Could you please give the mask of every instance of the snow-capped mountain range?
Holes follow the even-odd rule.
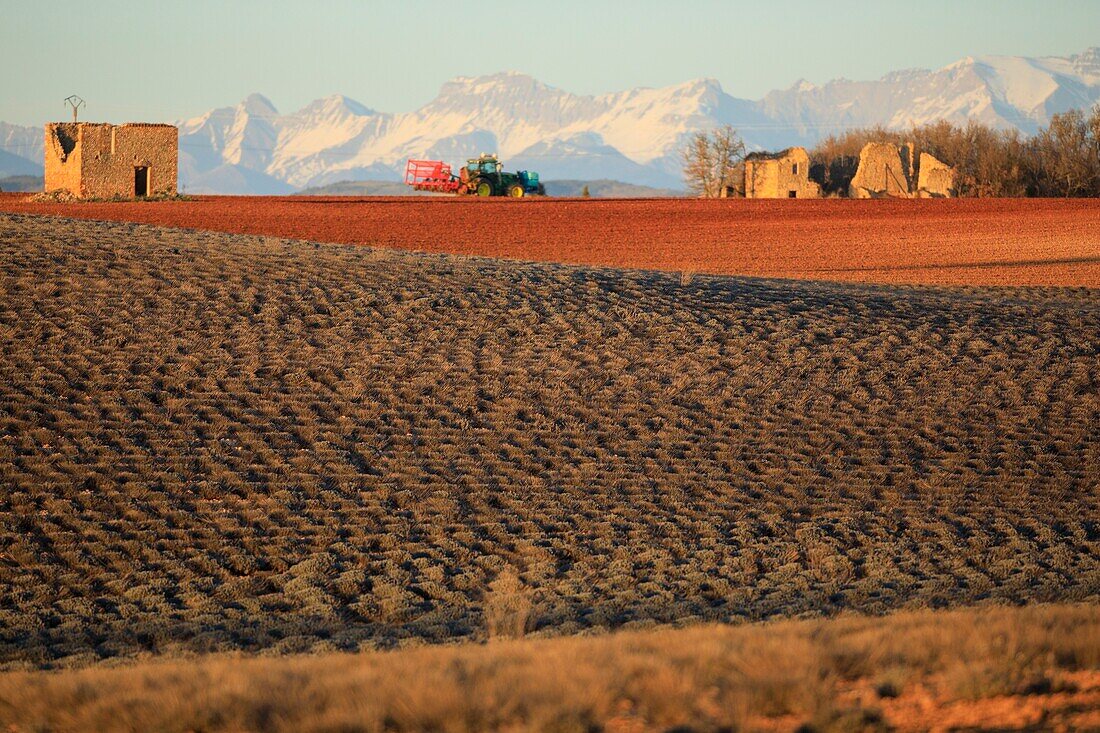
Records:
[[[1067,57],[968,57],[941,69],[896,71],[874,81],[833,80],[819,87],[804,80],[754,101],[729,96],[715,79],[701,79],[659,89],[642,88],[596,96],[575,95],[516,72],[454,79],[444,84],[436,98],[415,112],[395,114],[376,111],[340,94],[317,100],[296,112],[282,115],[266,97],[254,93],[234,107],[219,108],[177,123],[180,127],[180,179],[187,193],[281,193],[342,180],[397,180],[408,157],[437,158],[457,163],[482,151],[500,153],[508,168],[537,170],[544,179],[611,179],[662,187],[681,186],[678,150],[689,133],[728,123],[738,128],[751,149],[776,149],[795,144],[810,144],[827,134],[850,127],[878,124],[901,127],[944,119],[959,123],[971,120],[1033,133],[1055,113],[1100,103],[1100,47]],[[11,154],[0,158],[0,176],[11,165],[41,165],[42,129],[0,124],[0,150]]]

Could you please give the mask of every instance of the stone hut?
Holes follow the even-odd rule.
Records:
[[[929,154],[922,152],[919,157],[917,192],[917,196],[921,198],[945,198],[952,197],[955,193],[955,169]]]
[[[910,198],[914,189],[914,172],[913,147],[909,145],[899,146],[892,143],[868,143],[861,150],[858,167],[849,187],[849,198],[872,198],[891,197]]]
[[[819,185],[809,179],[810,165],[809,155],[804,147],[792,147],[777,153],[752,153],[744,159],[744,197],[749,198],[820,198],[821,190]]]
[[[73,122],[69,123],[50,123],[45,126],[45,191],[67,191],[80,198],[136,197],[176,193],[178,169],[178,131],[175,126],[164,124],[131,123],[122,125],[95,123]]]

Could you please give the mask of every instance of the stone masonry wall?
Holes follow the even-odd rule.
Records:
[[[80,197],[81,165],[81,156],[82,148],[79,144],[80,126],[76,123],[50,123],[45,126],[44,153],[44,190],[48,192],[62,190],[67,191]]]
[[[778,190],[778,166],[774,160],[765,159],[761,160],[745,160],[745,179],[744,194],[746,198],[775,198]]]
[[[803,147],[793,147],[777,157],[749,159],[745,160],[745,197],[750,198],[789,198],[791,190],[795,192],[795,198],[819,198],[821,194],[819,184],[809,180],[810,159],[808,152]]]
[[[929,154],[921,152],[919,159],[917,195],[922,198],[943,198],[952,197],[955,192],[955,169]]]
[[[106,124],[82,123],[62,123],[46,125],[46,191],[65,189],[78,196],[95,198],[130,197],[135,196],[135,168],[141,166],[148,168],[148,191],[150,195],[176,193],[178,170],[178,129],[171,125],[134,123],[117,126]],[[55,151],[62,149],[65,135],[74,128],[76,132],[76,148],[64,158]]]
[[[909,198],[914,189],[913,180],[913,163],[911,146],[900,146],[890,143],[869,143],[861,150],[858,168],[849,188],[849,197],[854,198],[898,197]]]

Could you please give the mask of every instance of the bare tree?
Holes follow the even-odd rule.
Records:
[[[713,130],[696,132],[688,140],[682,152],[684,178],[689,191],[698,196],[712,198],[721,196],[727,189],[736,187],[737,177],[745,155],[745,144],[732,125],[726,125]]]

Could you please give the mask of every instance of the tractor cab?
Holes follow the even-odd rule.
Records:
[[[500,174],[503,168],[502,164],[495,155],[482,154],[479,158],[468,159],[466,169],[470,178],[478,176],[496,176]]]

